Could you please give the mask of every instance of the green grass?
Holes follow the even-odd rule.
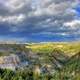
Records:
[[[80,42],[73,42],[69,43],[71,42],[67,43],[69,42],[66,42],[62,43],[47,43],[35,44],[31,44],[25,47],[30,49],[35,53],[43,53],[41,54],[47,53],[51,53],[55,48],[59,49],[65,53],[66,54],[70,56],[76,54],[78,51],[79,53],[80,47]]]

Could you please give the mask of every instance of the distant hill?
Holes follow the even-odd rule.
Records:
[[[46,43],[36,43],[32,44],[32,43],[28,45],[26,45],[26,48],[28,48],[32,49],[33,52],[38,53],[51,53],[55,48],[58,49],[62,50],[63,52],[69,56],[75,55],[76,53],[80,51],[80,42],[48,42]]]

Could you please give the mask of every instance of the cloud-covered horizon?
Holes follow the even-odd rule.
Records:
[[[79,0],[0,0],[0,40],[17,40],[21,39],[23,41],[70,41],[79,40],[80,38],[80,5],[79,7],[80,3]]]

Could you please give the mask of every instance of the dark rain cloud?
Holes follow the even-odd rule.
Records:
[[[80,28],[75,26],[75,29],[73,28],[74,26],[69,25],[65,25],[63,24],[69,23],[73,21],[74,22],[76,18],[76,16],[79,16],[75,14],[77,13],[77,12],[75,8],[77,7],[78,3],[76,0],[43,0],[45,1],[41,0],[18,0],[20,1],[16,0],[6,0],[8,1],[2,0],[4,1],[0,3],[0,35],[7,35],[5,36],[10,35],[11,37],[11,35],[15,37],[18,36],[16,37],[20,36],[23,37],[27,38],[26,37],[32,39],[32,37],[38,36],[36,35],[43,36],[46,40],[45,36],[47,36],[47,38],[53,37],[53,35],[56,35],[62,37],[62,36],[65,37],[69,38],[66,36],[74,36],[74,34],[77,36],[74,38],[78,37],[79,33]],[[80,26],[80,24],[78,21],[78,26]],[[77,31],[78,33],[74,33]],[[76,22],[75,24],[77,24]]]

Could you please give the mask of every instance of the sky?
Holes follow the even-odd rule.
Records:
[[[0,0],[0,41],[13,41],[30,42],[41,42],[63,41],[79,41],[80,39],[80,0]]]

